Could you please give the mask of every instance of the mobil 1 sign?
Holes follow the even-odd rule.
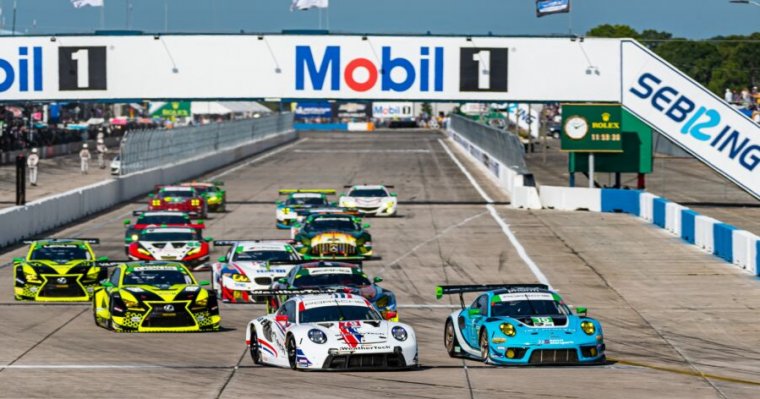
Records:
[[[621,128],[622,124],[622,114],[620,105],[596,104],[562,104],[562,124],[561,147],[562,151],[577,152],[622,152]]]
[[[618,102],[620,97],[619,72],[620,41],[616,39],[587,39],[582,43],[563,38],[476,37],[327,35],[276,35],[207,35],[65,36],[51,42],[50,37],[0,36],[0,101],[119,99],[257,99],[261,98],[388,101],[527,102],[565,101],[592,102]],[[589,57],[601,74],[587,74]]]

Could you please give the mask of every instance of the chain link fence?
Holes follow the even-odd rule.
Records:
[[[256,119],[223,122],[200,126],[190,126],[171,129],[129,131],[124,137],[120,150],[121,170],[120,174],[124,175],[186,160],[190,158],[215,152],[256,140],[260,140],[292,130],[293,126],[293,113],[267,115]]]
[[[487,153],[507,167],[520,174],[530,174],[524,158],[524,147],[519,138],[512,133],[487,126],[469,119],[460,115],[452,115],[450,128],[483,151]]]

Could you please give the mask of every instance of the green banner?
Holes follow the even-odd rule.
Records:
[[[191,116],[191,102],[187,101],[182,101],[178,102],[168,102],[159,108],[154,111],[150,116],[157,117],[165,118],[176,117],[187,117]]]
[[[595,104],[562,104],[562,123],[561,150],[571,152],[623,152],[621,105]]]

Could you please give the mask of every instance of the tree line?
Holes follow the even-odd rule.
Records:
[[[602,24],[586,32],[588,37],[627,38],[636,39],[664,59],[721,97],[726,89],[738,90],[760,86],[760,32],[747,35],[718,36],[704,40],[692,40],[681,38],[674,38],[671,33],[647,29],[639,32],[627,25]]]

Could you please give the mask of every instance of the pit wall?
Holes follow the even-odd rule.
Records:
[[[676,237],[680,237],[684,242],[695,246],[756,276],[760,275],[758,268],[760,264],[760,237],[750,232],[742,230],[713,218],[698,213],[684,206],[647,192],[631,190],[541,186],[540,191],[540,200],[543,208],[570,211],[584,210],[596,212],[627,213],[638,217],[665,230]]]
[[[180,162],[119,177],[28,203],[23,206],[17,206],[0,210],[0,226],[4,226],[0,231],[0,247],[11,245],[25,239],[39,236],[48,231],[97,213],[152,191],[156,185],[163,185],[193,178],[208,172],[298,139],[295,130],[289,129],[270,137],[245,143],[235,147],[200,156]]]

